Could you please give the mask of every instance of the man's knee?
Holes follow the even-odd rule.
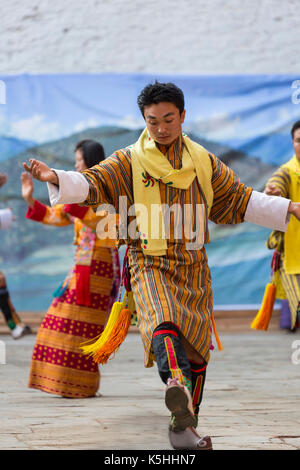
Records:
[[[166,322],[162,323],[156,327],[153,333],[153,338],[159,335],[170,334],[174,335],[179,337],[180,333],[180,331],[178,327],[174,324],[170,322]]]

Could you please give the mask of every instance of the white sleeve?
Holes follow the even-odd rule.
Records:
[[[87,181],[83,175],[79,172],[75,171],[69,171],[59,170],[53,169],[57,175],[59,182],[58,186],[51,183],[47,183],[49,195],[50,202],[51,206],[62,203],[63,204],[83,203],[87,199],[89,191],[89,185]]]
[[[6,208],[8,209],[4,209],[0,210],[0,228],[3,229],[8,229],[11,227],[13,219],[13,214],[11,210],[12,209]]]
[[[290,214],[288,212],[288,208],[291,201],[285,198],[276,196],[269,196],[264,193],[253,191],[249,200],[244,219],[246,221],[266,227],[275,230],[286,232],[290,218]]]

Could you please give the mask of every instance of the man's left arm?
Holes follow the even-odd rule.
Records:
[[[287,228],[291,214],[299,219],[300,213],[300,204],[292,202],[288,199],[276,196],[270,196],[260,192],[255,191],[241,183],[237,175],[219,159],[213,155],[210,155],[212,163],[213,172],[212,179],[212,185],[214,193],[214,199],[210,214],[210,219],[216,223],[221,224],[237,224],[246,221],[263,226],[270,229],[285,232]]]
[[[249,199],[245,213],[244,220],[245,221],[260,225],[270,229],[285,232],[287,228],[291,215],[293,215],[300,221],[300,204],[292,202],[289,199],[277,196],[272,196],[253,190]]]

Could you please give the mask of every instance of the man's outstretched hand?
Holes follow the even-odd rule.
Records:
[[[300,203],[292,202],[291,201],[288,209],[288,213],[289,213],[293,214],[300,222]]]
[[[268,195],[277,196],[281,196],[281,190],[273,184],[268,184],[270,185],[267,185],[264,192]]]
[[[291,201],[288,209],[288,213],[293,214],[300,222],[300,203],[292,202]],[[273,184],[268,184],[270,185],[267,185],[264,192],[268,195],[275,196],[281,196],[281,190]]]
[[[26,171],[28,172],[36,179],[43,182],[47,182],[58,185],[59,181],[57,176],[55,172],[49,168],[46,164],[40,161],[34,159],[30,159],[29,161],[29,165],[26,164],[28,163],[23,162],[23,166]]]

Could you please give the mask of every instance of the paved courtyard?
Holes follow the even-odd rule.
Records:
[[[57,449],[166,450],[171,449],[167,436],[168,412],[164,404],[164,387],[158,376],[156,367],[146,370],[143,366],[143,350],[139,333],[130,333],[114,359],[102,368],[101,397],[86,399],[66,399],[27,388],[28,373],[35,334],[14,342],[8,335],[0,335],[1,345],[6,351],[6,364],[0,364],[0,412],[1,418],[0,449]],[[292,449],[300,449],[300,334],[283,331],[257,332],[251,330],[245,333],[221,333],[225,351],[214,351],[208,369],[206,385],[198,431],[202,434],[209,434],[212,438],[216,450],[236,449]]]

